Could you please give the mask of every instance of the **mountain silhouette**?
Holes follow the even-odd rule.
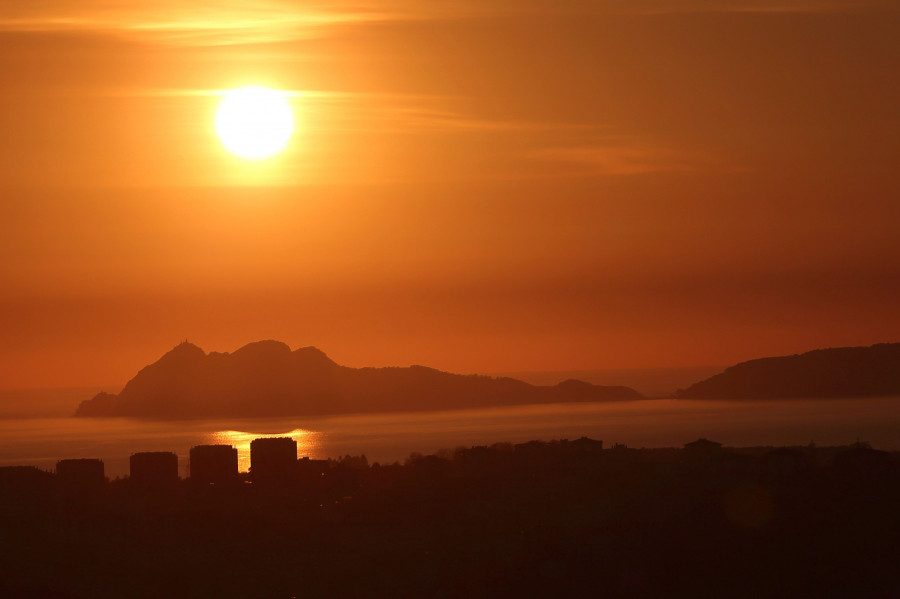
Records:
[[[737,364],[710,378],[692,385],[688,389],[676,391],[677,398],[715,399],[744,399],[838,397],[900,395],[900,342],[862,347],[851,347],[820,349],[797,355],[761,358]]]
[[[162,419],[302,416],[361,412],[433,410],[541,403],[638,399],[643,397],[631,388],[619,386],[597,386],[579,381],[569,380],[552,387],[531,385],[515,379],[453,374],[422,366],[374,368],[353,368],[339,365],[314,346],[292,350],[283,342],[268,340],[251,343],[231,353],[206,352],[189,342],[181,343],[152,364],[143,368],[129,381],[118,395],[103,392],[80,404],[74,416],[108,417],[119,416]]]

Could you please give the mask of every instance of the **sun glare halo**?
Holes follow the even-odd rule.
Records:
[[[285,93],[277,90],[256,86],[228,90],[224,92],[215,117],[215,129],[224,147],[234,155],[250,160],[262,160],[283,151],[294,132],[294,116]]]

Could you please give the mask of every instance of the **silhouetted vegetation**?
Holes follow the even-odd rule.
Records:
[[[73,598],[184,597],[267,598],[326,597],[890,597],[900,588],[898,533],[900,528],[900,457],[859,444],[845,447],[730,448],[702,439],[678,449],[636,449],[585,439],[470,447],[412,456],[403,464],[372,464],[362,455],[327,460],[298,459],[291,473],[278,469],[279,484],[256,484],[247,474],[212,484],[206,477],[180,480],[174,485],[124,479],[109,481],[99,493],[67,493],[63,478],[31,468],[0,468],[0,596]],[[281,441],[259,450],[279,457]],[[203,450],[229,461],[225,450]]]
[[[116,395],[101,393],[77,407],[76,416],[124,416],[164,419],[232,417],[268,417],[369,412],[434,410],[572,401],[591,401],[641,399],[641,395],[626,386],[597,386],[578,381],[567,381],[551,387],[535,386],[510,378],[452,374],[421,366],[402,368],[352,368],[338,365],[313,346],[291,351],[286,344],[276,341],[260,341],[245,346],[232,353],[206,353],[200,348],[184,341],[156,362],[144,368]]]
[[[737,364],[710,378],[692,385],[688,389],[676,391],[675,397],[697,399],[746,399],[850,397],[900,395],[900,343],[874,345],[870,347],[853,347],[822,349],[792,356],[761,358]]]

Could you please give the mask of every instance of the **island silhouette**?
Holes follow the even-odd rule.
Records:
[[[900,395],[900,343],[883,343],[865,347],[847,347],[820,349],[797,355],[755,359],[737,364],[716,375],[675,393],[675,397],[689,399],[754,399],[850,397]]]
[[[199,347],[186,341],[176,346],[157,361],[141,369],[117,395],[103,392],[80,404],[75,413],[79,417],[130,417],[156,419],[271,417],[319,415],[370,412],[435,410],[545,403],[642,399],[642,395],[627,386],[599,386],[576,380],[566,380],[554,386],[535,386],[512,378],[454,374],[422,366],[373,368],[355,368],[339,365],[316,347],[304,347],[292,351],[287,344],[272,339],[248,344],[231,353],[205,352]]]

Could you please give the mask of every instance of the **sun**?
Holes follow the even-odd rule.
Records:
[[[215,116],[215,129],[224,147],[234,155],[250,160],[260,160],[271,157],[280,152],[286,147],[294,131],[294,117],[285,92],[264,87],[252,86],[225,91]]]

